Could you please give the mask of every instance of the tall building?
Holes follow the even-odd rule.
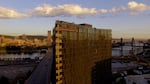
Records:
[[[47,41],[47,45],[50,46],[51,44],[51,31],[48,31]]]
[[[111,45],[112,39],[111,34],[111,30],[107,29],[100,29],[92,28],[92,25],[88,24],[77,24],[61,21],[56,21],[55,27],[53,31],[54,37],[53,35],[54,45],[53,49],[54,53],[54,61],[53,65],[55,70],[51,70],[54,74],[55,79],[52,80],[54,84],[111,84]]]
[[[2,38],[0,36],[0,47],[2,43]]]

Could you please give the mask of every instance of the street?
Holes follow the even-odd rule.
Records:
[[[25,83],[26,84],[50,84],[50,76],[52,64],[53,55],[52,57],[53,52],[52,54],[52,48],[49,52],[48,51],[46,55],[36,68],[35,70],[28,79]]]

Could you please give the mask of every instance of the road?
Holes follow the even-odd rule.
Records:
[[[35,70],[28,79],[25,83],[26,84],[50,84],[51,83],[50,80],[50,76],[52,64],[52,58],[53,60],[52,52],[52,48],[46,55],[43,59],[39,64]]]

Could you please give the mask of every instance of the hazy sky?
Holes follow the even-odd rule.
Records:
[[[112,29],[112,34],[114,38],[121,38],[119,37],[128,38],[133,38],[131,37],[140,38],[150,38],[150,1],[148,0],[0,0],[0,34],[17,35],[23,34],[38,35],[46,35],[48,30],[52,30],[54,26],[56,20],[62,20],[79,24],[82,23],[87,23],[91,24],[95,27],[97,28]]]

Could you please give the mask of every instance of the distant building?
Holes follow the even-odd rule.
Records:
[[[47,41],[47,45],[50,46],[51,44],[51,31],[48,31]]]
[[[150,39],[148,39],[147,42],[148,43],[150,44]]]
[[[126,77],[126,84],[150,84],[150,74],[146,74],[142,75],[130,75]]]
[[[27,37],[24,33],[22,36],[22,39],[26,40],[27,38]]]
[[[55,27],[53,32],[54,50],[53,48],[54,54],[54,61],[53,65],[54,67],[52,71],[54,73],[53,75],[55,79],[52,79],[53,83],[56,84],[111,84],[111,45],[112,39],[111,34],[111,30],[107,29],[100,29],[92,28],[92,25],[88,24],[77,24],[61,21],[56,21]]]
[[[0,36],[0,47],[2,43],[2,38]]]

